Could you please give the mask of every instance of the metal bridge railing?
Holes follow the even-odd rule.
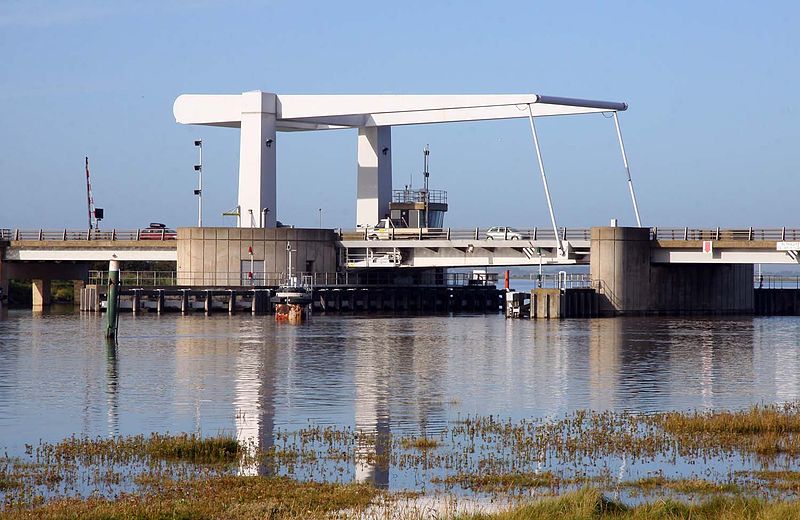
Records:
[[[176,232],[169,230],[119,230],[115,229],[103,230],[38,229],[34,230],[8,229],[2,228],[0,232],[0,240],[21,241],[91,241],[95,240],[154,241],[176,240]],[[752,241],[800,241],[800,229],[792,228],[736,228],[732,229],[714,228],[664,228],[652,227],[651,232],[651,240],[719,240]],[[338,238],[348,240],[366,240],[373,236],[383,239],[454,240],[483,240],[488,238],[488,228],[455,229],[451,228],[435,228],[421,229],[401,228],[378,232],[373,228],[363,228],[354,230],[338,230]],[[514,228],[504,237],[492,237],[512,239],[519,237],[523,240],[556,240],[552,228]],[[588,241],[592,236],[589,228],[564,228],[557,230],[561,239],[571,241]]]
[[[555,273],[544,273],[540,275],[536,273],[530,274],[529,279],[536,284],[535,286],[541,288],[557,288],[561,289],[584,288],[591,288],[597,284],[592,279],[590,274],[586,273],[568,273],[563,271]]]
[[[770,275],[754,275],[754,287],[760,289],[800,289],[800,276]]]
[[[65,229],[51,230],[46,229],[28,230],[14,229],[16,230],[1,230],[8,232],[8,240],[21,241],[97,241],[101,240],[112,241],[122,240],[127,241],[153,241],[176,240],[176,235],[174,231],[164,229],[158,230],[125,230],[109,229],[100,230],[96,229],[76,230]]]
[[[207,285],[224,287],[231,286],[275,287],[285,284],[288,279],[287,273],[269,272],[226,272],[222,273],[155,271],[120,271],[120,282],[122,286],[135,287],[157,287]],[[313,273],[301,272],[293,275],[317,287],[337,287],[373,285],[395,285],[395,278],[391,273],[377,272],[346,272]],[[420,273],[413,279],[414,285],[447,286],[494,286],[497,281],[497,273],[482,273],[478,276],[471,273]],[[108,271],[89,271],[89,284],[104,286],[108,284]]]
[[[120,282],[122,285],[135,286],[175,286],[177,280],[175,271],[120,271]],[[89,284],[104,285],[108,285],[108,271],[97,271],[93,270],[89,272]]]
[[[685,227],[681,228],[662,228],[654,227],[651,231],[651,238],[658,240],[706,240],[779,241],[800,241],[800,229],[783,228],[736,228],[732,229],[716,228],[706,229]]]

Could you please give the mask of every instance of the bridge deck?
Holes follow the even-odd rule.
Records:
[[[344,263],[349,268],[382,267],[461,267],[502,266],[534,266],[540,264],[585,264],[589,262],[590,238],[591,230],[584,228],[561,228],[558,235],[569,245],[565,255],[557,255],[555,235],[552,230],[533,228],[513,231],[521,236],[519,240],[489,239],[485,228],[462,230],[446,228],[423,230],[398,230],[394,239],[369,240],[369,230],[339,231],[339,246],[345,250]],[[652,250],[651,261],[657,263],[696,263],[797,264],[800,247],[800,229],[784,228],[695,229],[691,228],[651,228]],[[164,236],[159,240],[135,230],[20,230],[0,229],[0,240],[6,261],[105,261],[113,259],[125,261],[177,261],[177,240]],[[704,243],[711,241],[713,251],[704,253]]]

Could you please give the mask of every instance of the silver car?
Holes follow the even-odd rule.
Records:
[[[496,226],[488,229],[486,233],[486,238],[490,240],[520,240],[524,237],[519,231],[513,228],[509,227]]]

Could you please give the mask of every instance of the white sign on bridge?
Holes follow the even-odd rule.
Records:
[[[800,251],[800,242],[795,241],[791,242],[777,242],[777,251]]]

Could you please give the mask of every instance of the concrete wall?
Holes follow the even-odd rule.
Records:
[[[591,229],[591,248],[590,271],[592,279],[598,283],[600,313],[604,315],[629,314],[750,314],[754,311],[753,286],[753,266],[748,264],[651,264],[651,248],[656,246],[650,240],[648,228],[603,227]]]
[[[6,267],[4,264],[5,250],[6,252],[7,242],[0,241],[0,294],[3,298],[7,297],[9,289],[9,278],[6,271]]]
[[[336,249],[336,236],[333,230],[285,228],[205,228],[179,228],[177,242],[177,276],[179,285],[211,286],[249,285],[247,278],[250,258],[249,247],[253,252],[254,285],[278,285],[286,275],[288,262],[287,243],[291,243],[293,272],[297,274],[309,271],[307,262],[312,262],[310,271],[316,273],[335,273],[337,268]],[[247,262],[246,269],[242,269],[242,261]]]
[[[531,292],[530,317],[536,319],[590,318],[598,315],[597,295],[594,289],[576,288],[563,290],[559,289],[553,289],[535,288]]]
[[[800,289],[792,288],[769,289],[763,288],[754,290],[754,311],[756,315],[777,316],[796,316],[800,315]]]

